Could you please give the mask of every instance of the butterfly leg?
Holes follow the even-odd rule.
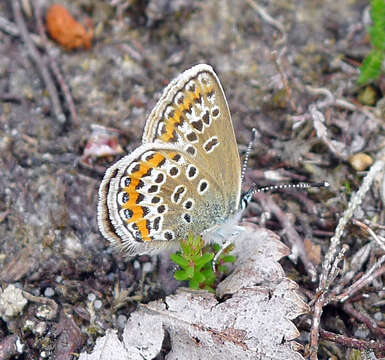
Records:
[[[228,230],[230,229],[222,229],[222,231],[216,231],[215,233],[215,237],[212,241],[222,244],[220,249],[215,255],[212,264],[213,270],[215,273],[215,265],[226,248],[233,244],[234,244],[234,242],[240,235],[244,229],[244,227],[231,225],[231,231]]]
[[[234,243],[230,240],[228,240],[223,242],[221,247],[219,251],[216,253],[212,262],[212,265],[214,273],[216,272],[215,266],[219,258],[222,254],[226,248],[233,244]]]

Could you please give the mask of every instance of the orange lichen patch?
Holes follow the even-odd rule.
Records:
[[[69,50],[79,48],[89,49],[91,47],[92,33],[91,29],[87,30],[73,18],[66,8],[57,4],[53,4],[48,10],[46,17],[46,27],[48,32],[52,39],[53,39],[65,48]]]

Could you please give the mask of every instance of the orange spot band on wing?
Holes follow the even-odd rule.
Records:
[[[168,143],[173,137],[173,131],[177,128],[175,127],[181,123],[182,112],[180,108],[179,107],[174,109],[174,115],[166,120],[165,123],[165,133],[161,135],[160,139]]]
[[[140,232],[142,240],[145,241],[151,241],[151,239],[149,236],[149,231],[147,227],[147,222],[149,221],[145,219],[141,219],[136,223],[138,227],[138,231]]]
[[[142,241],[151,241],[151,238],[149,236],[149,231],[147,226],[148,220],[144,218],[144,212],[142,206],[138,205],[137,202],[139,195],[139,193],[136,188],[144,174],[146,174],[149,170],[157,167],[165,160],[165,156],[159,153],[155,153],[151,158],[146,161],[139,162],[139,169],[130,175],[131,181],[129,185],[124,188],[124,192],[128,193],[129,200],[121,206],[124,209],[128,209],[132,211],[132,216],[125,221],[129,223],[135,222],[138,228]]]
[[[142,219],[144,214],[141,206],[135,204],[131,204],[131,206],[126,206],[127,204],[127,203],[123,205],[123,208],[127,208],[131,210],[132,211],[132,215],[131,218],[126,220],[127,223],[136,222],[137,222],[138,219]]]
[[[194,94],[193,93],[193,98],[194,100],[199,98],[201,95],[201,94],[198,88],[196,88]]]
[[[158,167],[161,162],[165,160],[165,156],[159,153],[155,153],[152,158],[146,161],[139,162],[139,169],[131,174],[130,177],[131,182],[128,186],[124,187],[124,192],[128,193],[129,199],[127,202],[122,205],[123,208],[133,210],[134,214],[128,222],[134,221],[136,220],[135,213],[133,207],[137,204],[137,200],[139,196],[139,194],[136,189],[144,174],[145,174],[151,169]],[[143,216],[143,214],[138,214],[138,216]]]
[[[147,161],[148,164],[150,164],[150,166],[154,168],[159,166],[160,163],[165,160],[165,156],[159,153],[155,153],[152,158]]]
[[[165,124],[165,133],[161,135],[160,139],[163,141],[168,142],[173,138],[173,132],[176,128],[181,122],[181,118],[184,111],[189,109],[192,103],[201,96],[199,89],[196,89],[195,92],[188,92],[185,96],[183,103],[177,106],[174,105],[174,111],[173,116],[166,119]]]
[[[210,86],[206,86],[205,93],[205,95],[207,95],[215,91],[214,90],[214,89],[212,85],[208,85]]]

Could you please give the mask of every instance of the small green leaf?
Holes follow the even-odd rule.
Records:
[[[384,31],[381,31],[377,28],[372,26],[372,27],[369,28],[368,31],[370,37],[370,41],[375,50],[382,50],[382,52],[385,48],[385,42]]]
[[[345,188],[345,192],[348,196],[349,195],[352,193],[352,188],[350,183],[347,179],[343,184],[343,185]]]
[[[375,27],[381,30],[385,29],[385,4],[384,0],[371,0],[371,4],[370,15],[373,23]]]
[[[201,256],[193,258],[194,263],[196,266],[196,267],[200,268],[213,259],[214,255],[213,253],[206,253]]]
[[[216,253],[220,250],[220,245],[216,243],[213,243],[212,246],[214,250],[215,254]]]
[[[177,264],[182,269],[175,272],[174,278],[180,281],[188,280],[190,289],[206,289],[213,292],[213,286],[219,274],[228,268],[222,265],[225,262],[235,262],[235,257],[227,254],[233,249],[233,245],[224,249],[219,259],[220,266],[218,266],[219,271],[214,273],[212,266],[212,261],[215,255],[222,248],[217,244],[213,244],[205,247],[205,252],[203,251],[204,243],[203,239],[199,236],[194,236],[190,233],[186,239],[180,241],[180,243],[182,254],[179,253],[170,255],[171,260]],[[215,252],[212,251],[213,248]]]
[[[370,0],[370,14],[372,22],[372,26],[367,29],[370,37],[370,42],[372,46],[372,50],[364,59],[360,68],[360,75],[357,80],[358,84],[365,84],[372,80],[376,80],[379,76],[381,72],[383,63],[385,56],[385,0]]]
[[[174,278],[179,281],[183,281],[188,280],[189,277],[188,276],[185,270],[179,270],[174,273]]]
[[[384,52],[372,50],[369,54],[364,60],[360,68],[361,73],[357,81],[360,84],[368,83],[367,82],[378,77],[381,71],[381,67],[384,56]]]
[[[202,252],[202,250],[204,243],[200,236],[195,236],[191,234],[189,234],[186,240],[184,240],[180,241],[180,245],[182,250],[182,252],[186,258],[190,258],[193,256],[200,255]]]
[[[189,278],[193,278],[194,274],[194,270],[195,270],[193,266],[191,266],[185,269],[185,270],[188,277]]]
[[[183,270],[179,270],[174,273],[174,278],[179,281],[182,281],[187,280],[193,278],[194,274],[194,268],[192,267],[187,267],[187,268]]]
[[[189,281],[189,288],[194,289],[200,289],[199,284],[199,282],[197,280],[193,279]]]
[[[224,256],[222,259],[221,257],[222,262],[227,263],[234,263],[236,258],[235,256],[231,255],[228,255]]]
[[[182,268],[187,268],[189,266],[189,262],[182,256],[179,254],[170,254],[170,256],[171,260]]]
[[[219,265],[217,269],[218,273],[222,273],[224,274],[228,272],[228,270],[227,266],[223,265]]]
[[[181,240],[180,242],[180,246],[183,254],[186,256],[187,256],[191,253],[190,252],[191,247],[187,240],[185,241],[186,240]]]
[[[192,280],[197,281],[199,283],[201,283],[205,281],[205,277],[202,273],[198,272],[195,272],[193,277]]]
[[[203,271],[202,274],[204,275],[205,279],[205,284],[210,285],[212,285],[215,281],[216,280],[216,276],[214,272],[212,270],[210,266],[210,269]]]

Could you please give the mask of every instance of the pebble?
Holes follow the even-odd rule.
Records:
[[[56,315],[56,311],[48,305],[44,304],[44,305],[39,306],[36,313],[36,316],[39,318],[47,320],[52,320]]]
[[[55,293],[54,289],[50,287],[49,287],[45,289],[44,294],[45,297],[52,297]]]
[[[369,330],[365,328],[359,328],[354,332],[354,336],[361,339],[366,339],[369,335]]]
[[[103,304],[101,300],[96,300],[94,303],[94,307],[97,311],[98,310],[103,306]]]
[[[363,171],[368,169],[373,163],[373,159],[368,155],[364,153],[358,153],[353,155],[348,159],[348,160],[351,166],[357,171]]]
[[[47,323],[45,322],[39,321],[41,322],[38,322],[33,330],[33,333],[41,337],[42,336],[44,335],[47,330]]]
[[[152,271],[153,267],[153,266],[151,262],[147,262],[143,264],[143,272],[148,273]]]

